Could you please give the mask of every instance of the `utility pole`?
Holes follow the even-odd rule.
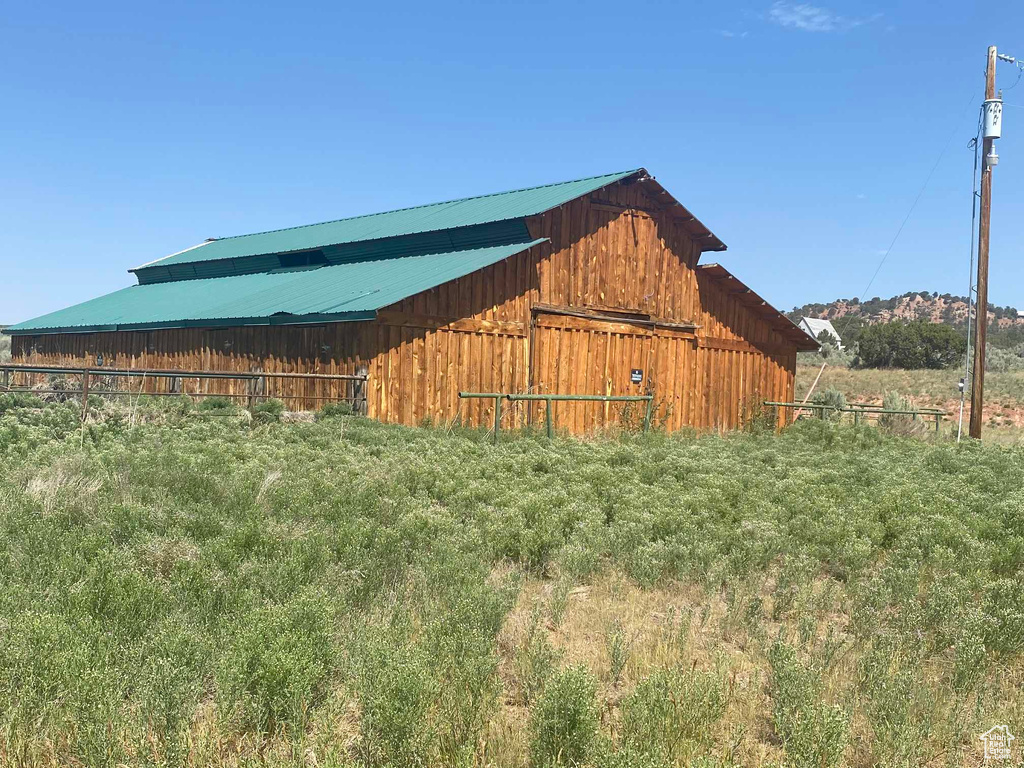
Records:
[[[988,48],[986,76],[983,157],[980,190],[980,213],[978,237],[978,260],[976,290],[975,342],[973,362],[969,435],[973,438],[981,440],[983,419],[983,397],[987,323],[987,304],[992,182],[993,167],[999,161],[994,150],[994,140],[999,134],[998,128],[1001,124],[1001,103],[996,102],[995,74],[997,51],[995,45]],[[990,120],[989,110],[997,107],[999,112],[995,131],[989,130]]]

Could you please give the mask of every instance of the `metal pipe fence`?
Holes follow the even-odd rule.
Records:
[[[545,416],[546,434],[549,439],[554,437],[553,414],[553,402],[646,402],[643,431],[648,432],[651,424],[653,405],[653,395],[631,396],[549,394],[482,393],[464,392],[460,391],[457,396],[461,399],[474,398],[494,400],[494,416],[493,439],[497,444],[499,435],[503,399],[511,402],[524,401],[545,401]]]
[[[0,392],[22,392],[36,394],[55,394],[82,398],[82,421],[88,416],[88,402],[90,394],[104,396],[168,396],[197,398],[216,397],[245,400],[250,411],[260,400],[283,398],[328,402],[349,401],[356,412],[365,415],[367,408],[367,374],[364,367],[357,374],[323,374],[255,371],[241,372],[173,369],[74,367],[36,365],[0,364]],[[329,396],[300,394],[296,395],[271,392],[267,385],[268,380],[327,381],[342,381],[348,383],[343,394]],[[172,379],[172,391],[144,392],[141,385],[138,391],[94,387],[96,377]],[[81,386],[73,389],[26,385],[20,386],[12,385],[11,378],[20,374],[41,375],[54,376],[81,377]],[[183,379],[239,381],[246,382],[246,393],[185,391],[180,387]]]
[[[826,412],[830,411],[836,413],[849,413],[853,414],[854,425],[859,425],[861,418],[866,419],[870,416],[897,415],[911,416],[915,422],[923,418],[934,418],[935,428],[937,434],[940,430],[941,419],[949,413],[938,409],[925,408],[917,409],[887,409],[882,406],[877,406],[866,404],[854,404],[843,407],[828,404],[764,401],[765,406],[780,408],[791,408],[794,414],[801,410],[817,411],[817,417],[824,420]]]

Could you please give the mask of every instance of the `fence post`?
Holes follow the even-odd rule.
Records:
[[[940,421],[941,417],[940,414],[936,413],[935,416],[935,430],[937,435],[940,431]]]
[[[10,386],[10,371],[4,368],[2,377],[3,387],[4,390],[9,390]]]
[[[82,389],[82,410],[81,419],[83,423],[86,421],[88,412],[89,385],[90,381],[90,370],[87,368],[83,370]]]
[[[552,439],[553,435],[552,412],[552,401],[550,397],[545,399],[546,405],[546,431],[548,439]]]
[[[357,414],[365,416],[368,414],[368,399],[367,395],[368,375],[368,369],[366,365],[357,367],[356,374],[364,378],[356,380],[353,392],[353,409]]]
[[[493,443],[498,444],[503,396],[499,395],[494,398],[494,430]]]
[[[643,426],[643,432],[648,432],[650,428],[652,418],[653,402],[653,396],[650,396],[647,401]]]
[[[248,405],[248,410],[252,411],[256,403],[256,391],[258,382],[258,378],[254,376],[249,376],[247,383]]]

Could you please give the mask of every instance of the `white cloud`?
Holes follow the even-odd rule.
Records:
[[[864,18],[849,18],[835,13],[830,10],[805,3],[791,3],[784,0],[777,0],[768,11],[768,21],[784,26],[810,32],[824,32],[843,31],[872,22],[881,17],[880,13]]]
[[[866,195],[862,193],[858,193],[857,195],[856,193],[856,199],[861,200],[866,199]]]
[[[740,39],[745,38],[749,35],[747,31],[739,32],[735,32],[731,30],[719,30],[720,35],[725,38],[736,38]]]

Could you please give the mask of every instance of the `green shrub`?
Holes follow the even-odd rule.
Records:
[[[875,324],[864,328],[859,337],[858,344],[859,366],[871,368],[942,369],[957,365],[961,362],[966,351],[966,337],[963,331],[946,324],[916,321],[910,323],[896,322]]]
[[[824,686],[819,671],[800,663],[794,648],[778,640],[771,647],[768,654],[770,669],[770,692],[772,699],[772,724],[786,752],[790,764],[796,768],[816,768],[839,765],[847,743],[849,719],[844,710],[823,701]]]
[[[828,365],[832,367],[850,367],[856,358],[855,350],[856,346],[851,335],[842,349],[828,331],[824,330],[817,335],[816,340],[820,346],[816,351],[798,352],[798,363],[804,365],[814,365],[820,367],[823,361],[827,361]],[[843,326],[844,337],[848,335],[849,328]]]
[[[537,762],[582,760],[600,766],[708,765],[751,764],[769,754],[786,765],[879,764],[966,763],[992,712],[1013,712],[1019,697],[1013,675],[1024,654],[1024,530],[1020,512],[1024,474],[1021,447],[931,444],[809,419],[776,436],[739,434],[539,440],[510,435],[496,447],[474,434],[383,425],[361,418],[338,424],[297,423],[252,430],[236,419],[193,418],[149,420],[140,412],[166,399],[139,404],[140,418],[132,431],[99,420],[82,429],[76,402],[0,412],[0,750],[16,764],[161,765],[275,762],[380,765],[525,765],[534,738]],[[629,656],[627,638],[613,632],[599,671],[610,681],[627,658],[622,702],[610,683],[599,736],[592,685],[573,690],[558,667],[579,661],[577,649],[601,653],[617,601],[652,582],[662,585],[634,603],[645,618],[643,643]],[[699,650],[723,646],[738,659],[735,675],[675,667],[699,634]],[[532,637],[507,642],[523,604],[553,586],[557,600],[539,599]],[[781,627],[801,646],[760,654]],[[606,573],[586,599],[570,589],[596,571]],[[548,626],[552,609],[567,604],[561,626]],[[665,600],[689,605],[681,622]]]
[[[761,397],[756,395],[744,403],[743,414],[743,430],[752,434],[771,434],[777,429],[779,416],[776,407],[765,405]]]
[[[7,393],[0,393],[0,414],[16,408],[42,408],[45,404],[43,400],[38,396],[34,394],[26,392],[11,392]]]
[[[882,636],[875,638],[861,663],[860,674],[867,718],[872,730],[871,750],[874,764],[901,766],[921,765],[928,762],[926,751],[928,733],[932,726],[926,719],[929,712],[928,700],[931,696],[922,666],[924,659],[923,648],[911,654],[893,637]]]
[[[252,409],[254,420],[264,423],[278,422],[285,410],[285,405],[282,400],[272,398],[258,402]]]
[[[700,749],[706,749],[712,742],[712,728],[724,716],[727,700],[721,675],[712,673],[674,669],[656,671],[640,682],[622,707],[622,723],[623,745],[634,754],[660,760],[667,764],[676,764],[690,757]]]
[[[841,409],[847,407],[847,401],[845,395],[839,390],[833,386],[829,386],[828,388],[815,394],[812,398],[813,403],[827,406],[834,410],[825,410],[823,414],[825,418],[835,421],[841,420],[843,414]]]
[[[907,436],[918,434],[924,431],[925,426],[919,416],[916,420],[912,414],[883,414],[878,417],[878,425],[881,430],[892,435]],[[883,409],[890,410],[912,411],[916,413],[917,409],[908,399],[897,392],[886,392],[883,398]]]
[[[833,336],[827,330],[823,330],[814,337],[820,348],[819,353],[823,357],[827,357],[830,351],[834,350],[836,348],[837,344]]]
[[[558,765],[577,766],[585,764],[591,754],[597,738],[599,722],[595,679],[584,666],[572,666],[555,675],[546,686],[531,715],[531,753],[532,763],[535,767]]]
[[[617,686],[631,655],[633,642],[635,638],[627,637],[626,632],[619,621],[615,620],[606,634],[606,650],[608,654],[611,680]]]
[[[360,725],[361,738],[359,749],[365,764],[375,766],[428,765],[436,748],[434,743],[436,738],[428,712],[437,695],[437,681],[432,673],[428,659],[421,650],[408,646],[374,642],[367,650],[358,679],[361,714]]]
[[[197,406],[194,400],[190,397],[186,395],[181,395],[174,397],[161,397],[155,398],[157,402],[156,405],[159,410],[167,414],[178,416],[185,416],[195,411]]]
[[[1008,348],[1001,348],[989,343],[986,347],[985,370],[989,372],[1001,372],[1020,371],[1024,370],[1024,343]]]
[[[351,416],[354,415],[354,410],[349,402],[343,402],[325,403],[317,413],[316,420],[321,420],[330,418]]]
[[[238,618],[236,633],[220,658],[215,679],[219,696],[226,712],[231,712],[241,727],[270,732],[281,725],[302,729],[314,708],[321,702],[332,671],[334,653],[326,609],[319,601],[304,599],[281,605],[257,609]]]
[[[237,410],[236,403],[232,398],[224,396],[212,395],[214,396],[203,397],[199,399],[198,410],[202,412],[233,412]]]
[[[542,616],[538,606],[532,613],[527,635],[523,644],[516,653],[516,669],[522,703],[529,705],[535,701],[558,666],[561,656],[548,639],[541,622]]]

